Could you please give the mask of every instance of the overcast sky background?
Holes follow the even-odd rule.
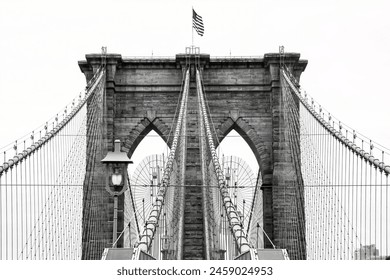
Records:
[[[172,56],[184,52],[186,46],[191,45],[192,31],[192,5],[203,18],[205,29],[204,37],[195,36],[195,44],[200,47],[201,52],[216,56],[261,56],[265,53],[277,52],[280,45],[285,46],[285,52],[299,52],[302,59],[308,59],[309,63],[301,79],[301,86],[325,108],[345,123],[384,146],[390,148],[389,76],[390,72],[390,22],[388,1],[281,0],[233,1],[148,1],[114,0],[110,1],[88,0],[84,1],[2,0],[0,4],[0,51],[2,55],[0,70],[0,148],[28,133],[58,112],[85,88],[85,78],[78,67],[77,60],[83,60],[88,53],[99,53],[102,46],[107,46],[109,53],[118,53],[124,56]]]

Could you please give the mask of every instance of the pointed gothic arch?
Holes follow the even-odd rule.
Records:
[[[259,136],[247,120],[241,117],[235,121],[230,117],[225,120],[225,121],[217,130],[217,134],[218,140],[216,145],[222,142],[222,141],[231,130],[236,130],[249,146],[254,154],[258,163],[260,172],[261,172],[263,184],[271,184],[272,180],[272,170],[271,159],[270,154],[267,147],[264,143],[264,141],[260,135]]]
[[[170,149],[173,136],[169,138],[170,129],[160,118],[156,118],[151,122],[148,117],[144,117],[144,118],[140,120],[136,126],[131,130],[129,134],[125,139],[123,147],[123,150],[127,152],[127,153],[130,158],[140,143],[148,133],[152,130],[156,131],[156,132],[164,141]]]

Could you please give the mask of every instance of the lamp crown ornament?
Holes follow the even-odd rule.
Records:
[[[108,152],[105,158],[100,161],[105,164],[114,163],[120,164],[121,163],[125,163],[130,164],[128,163],[133,163],[128,157],[126,152],[121,152],[121,141],[119,140],[115,140],[114,143],[114,152]]]

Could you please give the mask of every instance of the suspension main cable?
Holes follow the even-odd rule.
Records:
[[[203,80],[203,73],[199,73],[201,74],[199,76],[201,81],[200,82],[202,89],[205,101],[206,106],[207,108],[208,116],[211,116],[211,113],[208,101],[207,100],[207,96]],[[211,124],[213,129],[218,146],[219,147],[220,147],[220,143],[213,119],[210,117]],[[201,72],[203,71],[201,70],[200,70]]]
[[[237,246],[241,254],[246,252],[250,250],[250,246],[247,239],[247,235],[240,221],[240,219],[236,209],[231,199],[225,184],[222,171],[219,162],[218,156],[217,156],[207,116],[207,112],[202,89],[201,83],[200,74],[198,69],[196,69],[196,77],[198,98],[200,103],[202,116],[207,136],[207,142],[208,142],[215,171],[217,174],[217,178],[220,191],[223,201],[223,205],[225,209]]]
[[[180,99],[182,98],[184,92],[183,89],[185,85],[185,83],[186,75],[183,75],[182,78],[180,91],[177,102],[173,119],[172,124],[169,131],[167,139],[167,145],[169,142],[170,138],[172,134],[172,132],[174,125],[174,120],[175,120],[178,113],[179,113],[178,111],[180,103]],[[184,72],[185,74],[184,70],[185,71],[184,69],[188,69],[189,68],[188,65],[185,65],[187,66],[183,69],[183,74]],[[167,148],[167,156],[168,154],[168,146]],[[187,64],[187,62],[185,63]]]
[[[293,83],[288,76],[286,71],[282,69],[282,73],[285,79],[293,91],[295,95],[304,106],[320,124],[338,140],[342,144],[347,147],[355,153],[364,158],[369,162],[383,171],[387,174],[390,174],[390,166],[385,166],[383,162],[378,159],[374,158],[374,156],[369,153],[365,152],[362,148],[357,147],[354,143],[342,135],[342,134],[327,123],[325,121],[308,103],[302,96],[299,90]]]
[[[174,137],[172,143],[171,150],[165,167],[161,185],[158,191],[152,210],[151,210],[142,234],[138,244],[138,248],[143,251],[147,252],[151,246],[158,225],[158,223],[164,202],[167,189],[169,185],[170,176],[173,168],[173,163],[175,158],[176,150],[178,143],[181,131],[186,124],[185,118],[186,114],[187,101],[189,88],[189,69],[187,69],[185,76],[185,83],[183,91],[182,98],[180,105],[180,109],[176,126]]]
[[[83,106],[94,94],[96,89],[100,83],[105,73],[104,69],[101,69],[97,77],[91,82],[86,95],[82,101],[75,107],[69,115],[64,118],[62,122],[57,125],[52,131],[47,133],[44,137],[41,138],[35,143],[22,152],[16,155],[11,159],[10,159],[2,165],[0,165],[0,176],[4,172],[11,168],[20,161],[24,159],[42,146],[64,128],[67,123],[80,111]]]

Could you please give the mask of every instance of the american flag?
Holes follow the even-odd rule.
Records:
[[[193,28],[197,31],[198,35],[203,36],[204,32],[204,27],[202,17],[197,14],[193,8]]]

